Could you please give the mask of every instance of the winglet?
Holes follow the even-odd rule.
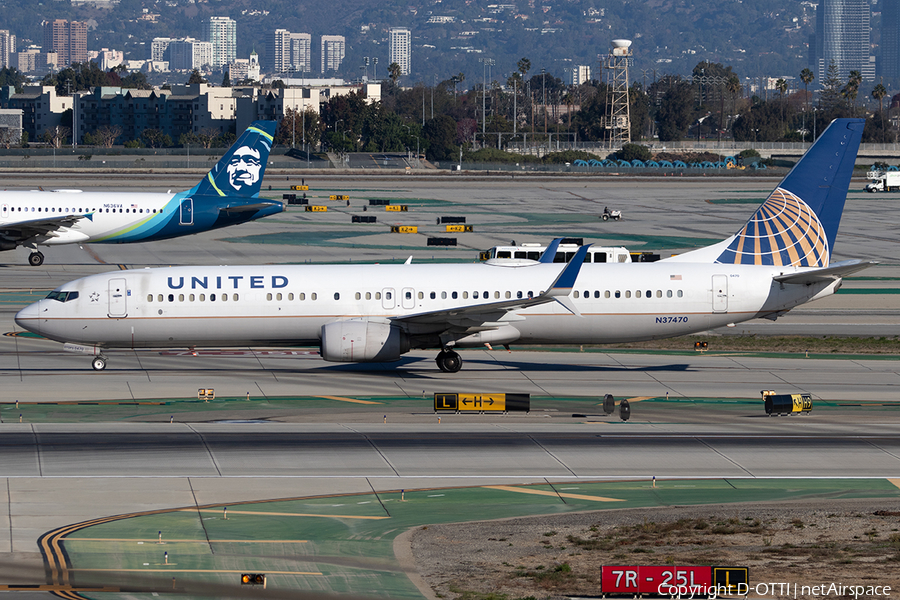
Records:
[[[572,289],[582,266],[586,255],[591,245],[591,243],[580,247],[571,260],[565,267],[550,287],[546,294],[553,297],[562,296],[568,296]]]
[[[552,263],[554,262],[558,247],[560,244],[563,238],[556,238],[550,243],[543,253],[539,259],[539,263]]]
[[[582,316],[580,312],[571,300],[569,296],[582,266],[586,255],[591,244],[580,247],[569,263],[567,263],[565,267],[544,295],[553,299],[571,313],[577,316]]]

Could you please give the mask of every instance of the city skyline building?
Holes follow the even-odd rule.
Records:
[[[875,65],[870,48],[870,29],[871,11],[869,0],[821,0],[816,10],[816,31],[810,42],[810,65],[820,85],[826,78],[829,67],[833,61],[837,68],[839,77],[844,81],[848,78],[850,71],[860,71],[864,81],[875,81]]]
[[[171,42],[176,41],[172,38],[164,37],[158,37],[152,39],[151,43],[150,60],[158,62],[167,60],[166,57],[166,53]]]
[[[43,52],[56,52],[59,66],[64,67],[76,63],[83,63],[88,61],[87,46],[87,23],[58,19],[44,23],[43,34]]]
[[[881,36],[881,59],[879,67],[880,75],[886,78],[893,79],[900,78],[900,0],[881,0],[882,11]]]
[[[170,70],[188,70],[199,69],[205,66],[211,65],[214,58],[214,45],[210,42],[197,40],[193,38],[184,38],[186,39],[173,40],[169,43],[167,53]]]
[[[294,72],[305,73],[311,72],[311,44],[312,38],[311,34],[305,33],[292,33],[290,40],[290,50],[291,62]]]
[[[277,29],[268,36],[267,43],[268,69],[274,73],[293,73],[298,72],[303,73],[311,71],[311,35],[307,33],[293,33],[285,29]]]
[[[339,70],[345,56],[346,41],[344,36],[336,35],[321,35],[321,73],[324,74],[330,71],[333,72]]]
[[[400,27],[390,28],[389,47],[389,65],[395,63],[399,65],[401,75],[409,75],[411,71],[411,31],[407,28]]]
[[[11,61],[13,56],[16,52],[16,36],[8,30],[0,30],[0,67],[8,67],[12,66]]]
[[[212,16],[206,21],[205,40],[213,44],[213,58],[211,64],[214,68],[222,67],[232,62],[236,59],[236,22],[232,19],[228,17],[222,17]]]

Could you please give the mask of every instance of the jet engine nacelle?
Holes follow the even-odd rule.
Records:
[[[339,362],[387,362],[399,360],[401,355],[409,351],[410,347],[408,335],[399,328],[388,323],[358,319],[352,319],[325,324],[321,329],[321,355],[326,361]]]

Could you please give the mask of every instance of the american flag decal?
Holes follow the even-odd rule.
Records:
[[[717,260],[718,263],[784,266],[827,267],[829,263],[829,249],[825,229],[816,215],[804,201],[785,189],[777,188],[736,236]]]

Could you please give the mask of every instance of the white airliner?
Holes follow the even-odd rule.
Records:
[[[715,245],[652,263],[583,263],[587,245],[565,266],[554,262],[558,240],[549,247],[540,260],[494,259],[478,264],[329,265],[216,267],[193,266],[123,271],[95,275],[69,282],[16,314],[18,326],[65,344],[67,349],[93,355],[93,369],[105,369],[104,348],[143,348],[319,345],[324,360],[346,362],[396,361],[409,349],[438,348],[437,365],[443,372],[457,372],[463,363],[455,348],[500,344],[591,344],[662,338],[694,333],[760,317],[774,319],[796,306],[835,293],[844,276],[873,264],[861,261],[829,262],[864,124],[863,119],[839,119],[832,124],[738,233]]]
[[[272,121],[256,121],[248,128],[201,182],[189,190],[176,193],[85,192],[72,189],[49,191],[0,191],[0,251],[12,250],[19,246],[30,248],[29,264],[36,266],[43,264],[44,257],[37,247],[77,243],[125,243],[158,240],[192,234],[249,221],[284,211],[281,201],[260,200],[258,196],[273,139],[276,123]]]

